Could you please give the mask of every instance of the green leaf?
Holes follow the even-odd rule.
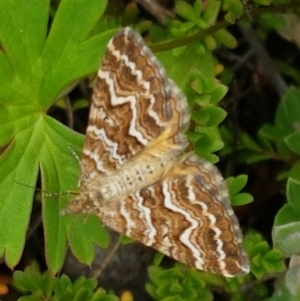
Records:
[[[40,273],[36,270],[36,268],[30,266],[26,268],[24,272],[16,271],[18,272],[14,273],[14,277],[17,283],[21,286],[24,291],[28,291],[32,293],[37,293],[35,292],[39,291],[41,292],[42,286],[42,277]]]
[[[246,162],[247,164],[251,164],[259,162],[268,160],[272,158],[270,154],[262,154],[250,151],[242,151],[239,157],[241,162]]]
[[[63,275],[58,279],[57,280],[54,285],[53,290],[57,296],[61,298],[61,297],[65,296],[65,294],[69,292],[73,292],[73,285],[69,277],[65,275]]]
[[[290,171],[289,170],[289,175],[291,179],[297,182],[300,182],[300,157],[299,160],[294,163]]]
[[[203,80],[199,77],[195,78],[191,83],[191,87],[196,93],[201,94],[203,93]]]
[[[190,131],[186,133],[187,138],[188,136],[189,141],[193,142],[194,144],[201,136],[202,138],[203,134],[198,132],[192,132]]]
[[[91,300],[92,301],[96,301],[105,300],[106,294],[106,292],[104,288],[100,287],[100,289],[99,287],[93,296]]]
[[[155,300],[157,300],[159,297],[156,291],[156,286],[153,284],[149,282],[147,282],[145,286],[145,289],[148,294]]]
[[[248,180],[248,176],[246,175],[240,175],[236,177],[235,178],[231,177],[228,179],[227,180],[230,195],[233,195],[241,191],[245,186]]]
[[[300,192],[300,181],[292,178],[289,178],[287,184],[287,198],[290,205],[293,206],[294,209],[300,213],[300,204],[299,200]],[[300,218],[299,219],[300,221]]]
[[[249,255],[252,257],[254,257],[255,254],[259,254],[261,256],[256,258],[262,258],[269,250],[270,249],[268,243],[266,241],[262,241],[257,243],[253,246]]]
[[[217,86],[211,94],[211,104],[215,104],[221,100],[226,94],[228,90],[228,87],[224,85],[221,84]]]
[[[272,234],[274,243],[287,257],[300,253],[300,246],[299,242],[300,238],[300,216],[299,212],[294,210],[293,206],[287,204],[282,207],[276,216]]]
[[[87,279],[85,277],[81,277],[75,281],[74,286],[75,287],[78,289],[81,289],[83,287],[88,290],[93,290],[98,287],[97,286],[98,284],[96,279],[91,279],[93,278]]]
[[[278,249],[274,249],[272,250],[265,255],[264,258],[265,259],[269,261],[276,261],[282,259],[283,255],[281,251]]]
[[[177,282],[179,281],[175,281],[175,283],[174,281],[170,287],[170,292],[176,294],[178,294],[182,292],[183,290],[182,286]]]
[[[194,5],[194,10],[195,16],[200,16],[202,11],[202,1],[200,0],[195,0]]]
[[[50,298],[51,297],[54,283],[54,279],[50,272],[51,271],[47,271],[43,276],[43,281],[42,286],[43,290],[43,294],[46,298]]]
[[[231,204],[234,206],[239,206],[248,204],[252,202],[253,200],[253,198],[250,194],[246,193],[240,193],[236,195],[234,195],[231,199]]]
[[[128,4],[125,9],[123,19],[123,24],[128,24],[135,23],[137,19],[139,12],[139,10],[136,3],[132,2]]]
[[[121,244],[125,245],[134,243],[135,241],[132,239],[124,235],[121,235],[119,239],[121,240]]]
[[[216,21],[219,14],[221,3],[220,1],[214,0],[209,0],[211,1],[207,1],[205,9],[202,16],[203,20],[205,20],[209,26],[215,24]]]
[[[85,263],[89,265],[91,264],[94,257],[94,243],[96,243],[103,248],[107,248],[109,244],[109,236],[106,229],[102,226],[100,220],[95,216],[89,216],[85,218],[81,215],[75,216],[68,216],[73,220],[69,227],[68,236],[71,249],[74,255],[81,259]]]
[[[46,262],[53,272],[57,272],[62,266],[66,252],[67,228],[68,220],[59,215],[66,204],[66,200],[59,200],[56,196],[77,186],[79,165],[70,148],[76,153],[80,153],[84,137],[76,133],[46,115],[48,109],[62,93],[69,90],[72,85],[82,78],[96,71],[108,40],[116,30],[110,30],[94,36],[90,36],[91,31],[98,21],[106,6],[106,0],[61,0],[47,37],[50,0],[34,0],[29,2],[17,0],[14,1],[0,1],[0,31],[2,51],[0,55],[0,93],[1,100],[0,117],[0,142],[6,145],[5,151],[0,158],[0,229],[0,256],[4,257],[8,266],[13,268],[20,259],[24,245],[34,192],[35,185],[40,167],[42,188],[48,195],[43,194],[42,205],[43,222],[45,234]]]
[[[287,23],[285,19],[283,13],[282,15],[274,13],[264,13],[259,16],[259,23],[260,21],[262,25],[268,27],[278,30],[280,29],[284,30],[285,27],[287,27]]]
[[[300,207],[299,202],[300,184],[300,180],[289,177],[287,184],[287,194],[288,204],[284,205],[277,214],[275,220],[273,231],[273,240],[276,245],[283,251],[286,256],[290,256],[296,254],[300,252],[299,240],[300,238]],[[296,172],[293,173],[296,177],[298,172],[296,168]]]
[[[180,295],[185,299],[183,300],[197,300],[198,295],[197,290],[194,289],[190,282],[191,281],[187,281],[184,284],[183,290]],[[202,298],[201,300],[203,300]]]
[[[212,137],[206,134],[203,135],[203,136],[199,138],[195,144],[195,151],[199,156],[203,156],[208,153],[214,152],[219,150],[223,147],[224,143],[222,141],[218,140],[216,140]]]
[[[206,111],[202,109],[203,110],[192,110],[191,114],[191,118],[199,124],[202,125],[206,124],[209,119],[210,119],[210,115],[209,112]]]
[[[46,133],[47,139],[42,138],[36,143],[41,146],[40,155],[40,165],[43,182],[43,187],[50,195],[42,195],[44,233],[45,231],[46,257],[48,266],[55,271],[59,270],[64,260],[66,252],[66,220],[60,214],[61,210],[66,206],[66,201],[61,199],[60,203],[57,194],[69,191],[71,187],[76,187],[79,171],[79,165],[77,160],[71,152],[70,148],[78,154],[83,141],[83,137],[73,132],[48,116],[44,116],[43,123],[36,128],[41,134]]]
[[[233,24],[234,24],[236,20],[236,16],[232,13],[231,12],[227,13],[224,17],[224,18],[228,23]]]
[[[217,82],[215,78],[213,77],[209,78],[204,79],[204,89],[205,93],[212,93],[215,89],[217,86]]]
[[[229,12],[233,15],[234,15],[235,18],[240,16],[243,12],[243,6],[241,2],[237,0],[229,0],[231,1],[227,1],[227,8]]]
[[[190,31],[195,25],[195,22],[194,21],[190,21],[190,22],[183,23],[180,27],[180,28],[182,32],[186,32]],[[173,50],[173,53],[175,53],[174,51],[176,51],[176,49]]]
[[[219,45],[225,45],[227,48],[234,49],[238,46],[238,43],[236,39],[231,33],[224,29],[221,29],[213,34],[214,37]]]
[[[294,152],[299,155],[300,155],[300,132],[296,132],[296,133],[291,134],[286,137],[285,138],[284,140],[288,147]]]
[[[193,9],[187,2],[181,1],[177,1],[175,5],[175,10],[178,15],[188,20],[194,20],[198,18],[194,15],[194,11]]]
[[[275,260],[274,261],[274,256],[272,256],[273,254],[270,256],[267,255],[271,252],[272,252],[272,250],[266,254],[263,258],[262,262],[264,267],[268,272],[272,273],[281,272],[286,269],[283,263],[282,256],[279,259]],[[272,260],[269,259],[272,258]],[[277,251],[278,253],[278,250]]]
[[[1,1],[0,6],[0,29],[1,43],[5,50],[5,54],[3,53],[2,59],[4,59],[4,54],[13,67],[15,73],[18,74],[19,80],[23,81],[23,85],[27,92],[33,82],[34,78],[30,77],[35,71],[34,65],[31,64],[39,55],[42,51],[46,36],[48,20],[48,13],[50,2],[49,0],[34,0],[29,4],[25,1]],[[22,94],[20,90],[17,94]]]
[[[209,36],[204,37],[204,41],[207,48],[211,50],[215,50],[217,48],[217,44],[215,38],[211,35],[207,35]]]
[[[213,106],[208,106],[203,109],[204,111],[205,112],[209,114],[209,119],[206,124],[206,126],[211,127],[217,126],[220,123],[224,120],[227,114],[226,111],[225,111],[221,108]]]
[[[153,263],[155,266],[159,266],[161,263],[164,257],[164,254],[160,253],[161,252],[156,252],[156,253],[153,259]]]
[[[298,123],[299,125],[300,108],[299,104],[300,94],[300,90],[294,87],[291,87],[286,93],[283,97],[278,107],[276,114],[275,121],[276,125],[277,125],[285,129],[287,135],[295,131],[295,127]]]
[[[202,62],[204,61],[204,57],[195,54],[195,51],[191,44],[183,48],[179,49],[180,56],[184,56],[186,59],[184,60],[178,59],[178,55],[174,55],[175,51],[168,51],[160,52],[156,54],[157,58],[161,61],[166,70],[169,77],[176,82],[179,87],[183,89],[188,83],[190,78],[188,75],[195,71],[195,64],[201,67],[201,71],[205,66]],[[182,76],[183,73],[186,76]]]
[[[246,133],[242,133],[241,136],[242,142],[243,144],[247,149],[259,152],[261,152],[261,149],[259,145]]]
[[[295,265],[290,267],[290,268],[287,272],[285,277],[285,281],[286,285],[289,289],[294,298],[293,300],[295,300],[299,299],[300,293],[299,280],[300,282],[300,266],[299,264],[295,264]],[[298,260],[300,259],[298,257],[297,259],[295,255],[295,262]]]
[[[160,279],[164,279],[169,281],[170,280],[173,278],[177,278],[182,279],[183,277],[182,271],[177,267],[173,267],[175,268],[172,268],[162,271],[160,275]]]
[[[89,104],[88,100],[86,99],[79,99],[75,101],[72,106],[72,110],[75,112],[77,110],[84,109],[82,108],[87,108]]]
[[[69,278],[65,275],[62,275],[61,278],[55,278],[55,283],[51,297],[53,296],[53,300],[61,300],[65,301],[72,300],[91,300],[95,301],[102,300],[117,300],[115,299],[105,299],[108,297],[103,289],[98,289],[94,294],[94,290],[97,286],[97,281],[94,279],[87,279],[83,276],[79,277],[73,285]]]

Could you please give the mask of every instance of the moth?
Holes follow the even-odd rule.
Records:
[[[110,40],[96,79],[93,95],[81,164],[81,173],[78,197],[67,207],[66,212],[79,212],[95,214],[100,218],[103,224],[131,238],[155,249],[189,266],[230,277],[247,273],[249,269],[248,259],[242,245],[242,236],[237,219],[230,205],[228,192],[225,182],[215,166],[191,152],[185,152],[188,142],[185,133],[189,125],[190,116],[185,96],[174,82],[168,77],[164,68],[145,44],[141,36],[128,27],[121,30]]]

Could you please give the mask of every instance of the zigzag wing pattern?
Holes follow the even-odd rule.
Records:
[[[242,237],[237,220],[229,203],[228,191],[222,177],[214,166],[206,161],[198,158],[192,154],[188,154],[163,177],[152,185],[146,187],[130,195],[117,203],[106,203],[104,207],[99,207],[96,213],[105,224],[115,230],[156,249],[165,254],[179,261],[196,268],[230,277],[249,272],[248,260],[242,246]]]
[[[237,220],[230,205],[226,185],[216,168],[208,162],[197,158],[194,154],[182,155],[188,144],[184,134],[188,126],[189,116],[186,98],[173,81],[168,78],[164,69],[138,34],[129,28],[124,28],[109,43],[95,85],[82,161],[79,195],[64,212],[80,212],[96,214],[107,226],[188,265],[204,270],[228,276],[233,276],[249,272],[249,264],[242,246],[242,239]]]

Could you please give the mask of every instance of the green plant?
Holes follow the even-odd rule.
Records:
[[[277,214],[273,229],[273,238],[276,248],[272,250],[261,234],[250,232],[245,236],[245,247],[250,256],[252,274],[229,280],[192,270],[183,271],[180,264],[169,270],[161,268],[160,262],[148,268],[150,281],[146,289],[155,300],[212,300],[213,296],[209,289],[216,287],[228,294],[232,301],[244,300],[248,293],[239,289],[245,287],[256,277],[259,281],[254,290],[261,299],[269,296],[263,279],[284,270],[283,256],[293,258],[299,253],[300,211],[298,197],[300,193],[299,156],[300,152],[299,135],[299,105],[300,93],[297,88],[290,88],[283,98],[277,110],[274,125],[264,125],[255,136],[243,131],[239,132],[237,151],[232,147],[234,139],[230,125],[219,126],[226,116],[225,110],[217,106],[229,89],[222,83],[229,83],[234,74],[229,70],[223,71],[213,52],[222,45],[230,49],[238,46],[238,40],[225,28],[234,22],[249,23],[249,13],[239,0],[208,0],[205,5],[197,0],[192,5],[185,1],[177,1],[175,8],[178,17],[167,21],[165,28],[144,20],[140,20],[137,8],[131,3],[120,17],[116,18],[105,12],[108,3],[103,0],[61,0],[56,8],[50,0],[38,0],[26,1],[16,0],[0,2],[0,186],[0,254],[10,268],[14,268],[22,256],[34,195],[34,188],[40,171],[42,190],[42,211],[47,265],[52,274],[59,272],[63,264],[68,242],[74,255],[85,263],[90,265],[94,256],[94,243],[103,247],[108,246],[109,236],[96,217],[64,216],[60,214],[70,200],[62,194],[74,190],[77,184],[80,167],[72,151],[79,155],[83,142],[83,136],[65,126],[47,114],[54,105],[82,79],[96,72],[108,41],[122,24],[133,24],[142,31],[148,30],[155,43],[151,46],[166,69],[168,74],[182,89],[188,98],[191,112],[191,126],[187,135],[195,152],[213,163],[218,162],[219,158],[214,152],[221,150],[221,156],[236,154],[238,163],[248,165],[274,159],[285,164],[285,168],[277,178],[287,182],[287,202]],[[102,291],[92,292],[96,285],[93,281],[81,278],[73,285],[65,275],[56,279],[48,272],[42,275],[31,269],[15,273],[16,286],[22,291],[29,291],[30,295],[20,300],[39,300],[46,297],[54,296],[54,300],[66,300],[70,298],[93,300],[113,300]],[[261,21],[260,36],[266,36],[271,28],[278,28],[284,25],[282,16],[274,13],[260,5],[270,5],[272,1],[255,1],[250,17]],[[251,202],[253,198],[249,194],[241,192],[247,181],[246,175],[227,178],[232,204],[243,205]],[[293,299],[300,295],[295,283],[287,281],[300,270],[297,265],[286,272],[286,279],[269,300],[278,300],[276,294],[282,291]],[[299,1],[273,1],[272,6],[278,11],[299,8]],[[73,102],[73,111],[86,106],[87,100]]]
[[[0,228],[4,230],[0,234],[0,254],[5,257],[8,266],[14,267],[22,255],[32,203],[34,191],[31,187],[35,186],[39,169],[44,191],[59,193],[68,191],[76,187],[79,169],[79,165],[75,157],[70,152],[70,148],[79,154],[83,141],[83,136],[75,132],[45,114],[60,96],[80,79],[96,71],[108,40],[115,30],[109,30],[94,36],[88,36],[107,4],[102,0],[85,2],[77,1],[62,1],[57,11],[48,36],[47,30],[50,1],[38,1],[29,3],[20,1],[11,2],[3,1],[0,5],[0,23],[2,49],[0,62],[1,82],[1,126],[0,133],[1,145],[5,145],[1,158],[0,192]],[[88,224],[96,230],[85,233],[86,242],[83,246],[75,242],[71,245],[75,253],[79,252],[86,262],[91,262],[93,255],[92,242],[101,241],[102,246],[107,245],[107,239],[99,222],[90,217],[85,225],[80,217],[62,217],[59,212],[67,205],[66,201],[58,202],[57,197],[42,194],[43,224],[45,233],[46,255],[47,264],[53,272],[60,271],[67,248],[66,241],[68,237],[71,243],[73,235],[81,233]],[[83,11],[89,18],[81,17]],[[74,24],[74,18],[82,21]],[[98,233],[96,238],[93,233]]]
[[[120,300],[115,296],[111,295],[107,295],[104,289],[99,288],[95,291],[97,285],[97,281],[92,279],[87,279],[84,277],[79,278],[73,283],[66,274],[59,277],[53,277],[49,271],[42,275],[36,268],[31,267],[27,267],[24,272],[18,271],[14,272],[14,282],[13,284],[25,295],[17,300],[22,301],[52,300],[59,301],[76,300],[97,301],[115,301]]]

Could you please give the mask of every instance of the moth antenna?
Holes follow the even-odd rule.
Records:
[[[78,162],[80,166],[81,162],[81,161],[79,157],[75,151],[74,149],[69,146],[68,147],[69,150],[76,159]]]

